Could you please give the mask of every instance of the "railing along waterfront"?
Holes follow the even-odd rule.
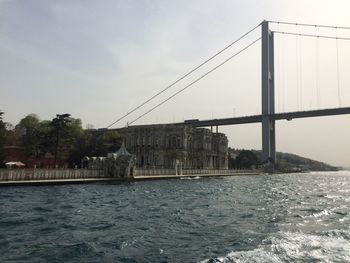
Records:
[[[183,170],[178,169],[177,172],[175,169],[153,168],[136,168],[135,171],[135,176],[151,176],[172,175],[179,175],[177,176],[186,175],[203,175],[207,174],[207,175],[211,174],[216,175],[227,175],[239,173],[245,173],[249,172],[258,171],[259,170],[244,170],[222,169],[181,169]]]
[[[110,178],[110,176],[106,175],[103,170],[93,169],[39,169],[0,169],[0,182],[9,181],[27,181],[50,180],[92,179],[95,178]],[[182,170],[159,168],[136,168],[134,171],[134,176],[174,176],[203,175],[232,175],[242,173],[247,173],[258,172],[258,170],[241,170],[221,169],[223,170],[215,169],[182,169]]]
[[[0,181],[21,181],[44,180],[53,180],[74,179],[100,178],[106,177],[102,170],[76,169],[0,169]]]

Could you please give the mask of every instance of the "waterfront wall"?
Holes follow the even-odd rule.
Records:
[[[49,180],[70,179],[74,179],[97,178],[103,178],[105,177],[102,170],[75,169],[0,169],[0,181],[13,181],[36,180]]]
[[[0,181],[20,181],[43,180],[53,180],[76,179],[99,178],[110,178],[110,176],[106,175],[103,170],[91,169],[0,169]],[[185,169],[181,170],[171,169],[140,168],[139,168],[136,168],[134,172],[134,176],[150,176],[173,175],[198,175],[205,174],[222,175],[226,175],[238,173],[242,173],[253,172],[250,170],[232,170],[224,169],[226,170],[210,169]]]
[[[236,173],[247,172],[247,170],[239,170],[219,169],[182,169],[182,172],[179,168],[177,171],[174,169],[166,169],[146,168],[137,168],[135,171],[135,176],[147,176],[168,175],[195,175],[206,174],[225,175],[232,174]]]

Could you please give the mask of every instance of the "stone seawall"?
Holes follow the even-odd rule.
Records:
[[[201,175],[206,174],[225,175],[237,173],[247,172],[249,170],[235,170],[225,169],[221,170],[217,169],[184,169],[180,170],[172,169],[166,169],[146,168],[139,168],[135,169],[135,176],[145,176],[176,175]]]
[[[117,180],[117,177],[111,177],[105,174],[103,170],[91,169],[0,169],[0,182],[30,181],[44,181],[67,180],[88,180],[95,179],[99,180],[104,179],[108,180],[113,179]],[[181,170],[171,169],[139,168],[136,168],[134,171],[134,179],[138,179],[138,177],[148,177],[153,178],[162,177],[176,177],[197,175],[201,176],[208,175],[214,175],[218,176],[223,175],[231,175],[249,173],[254,173],[259,171],[245,170],[236,170],[196,169],[185,169]],[[121,181],[123,178],[119,178]]]
[[[99,178],[103,178],[105,177],[102,170],[75,169],[2,169],[0,172],[0,181],[14,181],[45,180],[53,180],[72,179],[76,179]]]

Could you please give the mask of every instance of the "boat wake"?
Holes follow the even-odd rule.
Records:
[[[259,262],[263,263],[272,262],[278,263],[283,262],[350,262],[350,231],[340,230],[334,230],[316,234],[307,234],[300,232],[295,233],[291,232],[279,232],[276,236],[265,239],[258,248],[248,251],[238,251],[232,252],[223,257],[212,258],[201,261],[204,263],[214,263],[218,262],[222,263],[235,262]]]

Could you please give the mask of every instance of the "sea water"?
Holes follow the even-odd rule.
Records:
[[[172,180],[47,186],[0,187],[0,262],[350,262],[350,172],[319,172],[315,173],[198,178],[191,180]]]

